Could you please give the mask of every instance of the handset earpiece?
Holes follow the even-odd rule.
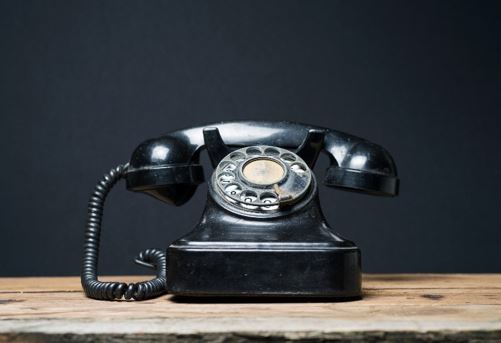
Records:
[[[332,187],[374,195],[385,196],[394,196],[398,195],[399,183],[395,164],[391,156],[385,149],[378,145],[362,139],[344,134],[346,137],[341,139],[332,133],[327,138],[326,145],[326,149],[331,161],[331,166],[327,169],[324,181],[325,185]]]
[[[166,135],[159,138],[146,141],[140,144],[133,152],[127,172],[126,179],[127,189],[139,192],[143,192],[172,205],[179,206],[187,202],[194,194],[199,184],[204,182],[203,166],[199,164],[199,153],[191,146],[180,137],[170,135]]]

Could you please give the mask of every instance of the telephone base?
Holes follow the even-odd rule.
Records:
[[[356,247],[336,247],[311,244],[307,247],[297,247],[265,243],[268,247],[259,246],[259,251],[247,245],[229,247],[192,247],[171,245],[168,250],[168,266],[167,289],[169,293],[182,296],[256,296],[301,297],[361,298],[361,263],[360,250]]]

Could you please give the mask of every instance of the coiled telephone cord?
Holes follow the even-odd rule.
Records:
[[[81,282],[85,292],[88,297],[100,300],[112,300],[125,298],[127,300],[144,300],[156,297],[166,293],[166,253],[157,249],[147,249],[141,252],[135,260],[136,263],[156,270],[156,278],[151,280],[137,283],[105,282],[98,281],[97,274],[102,217],[103,215],[104,203],[109,192],[116,183],[125,176],[128,164],[123,165],[119,165],[106,173],[96,186],[92,194],[88,204],[88,219],[86,224],[84,250],[82,266]]]

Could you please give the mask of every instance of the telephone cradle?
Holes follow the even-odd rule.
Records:
[[[329,226],[320,207],[317,180],[312,170],[321,151],[329,157],[330,163],[323,181],[326,186],[375,195],[394,196],[398,194],[399,182],[394,161],[384,148],[361,138],[326,128],[288,122],[244,121],[219,123],[177,131],[143,142],[135,149],[129,162],[114,168],[99,181],[89,201],[89,213],[85,234],[84,252],[81,278],[83,289],[88,297],[101,300],[127,299],[144,300],[168,293],[180,296],[226,296],[323,297],[346,299],[361,297],[361,250],[352,242],[342,237]],[[106,195],[120,179],[125,179],[127,190],[145,193],[169,204],[181,206],[193,196],[198,185],[206,180],[199,158],[203,149],[207,150],[214,171],[208,181],[208,195],[205,209],[199,222],[191,232],[171,244],[166,250],[148,249],[139,254],[134,262],[156,270],[156,278],[139,283],[103,282],[98,280],[97,271],[101,222]]]

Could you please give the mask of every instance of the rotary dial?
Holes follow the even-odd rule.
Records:
[[[311,183],[312,173],[304,161],[297,155],[287,150],[276,147],[259,145],[243,148],[234,151],[221,160],[213,175],[213,185],[224,200],[236,206],[249,210],[262,212],[277,211],[281,206],[296,202],[306,193]]]

